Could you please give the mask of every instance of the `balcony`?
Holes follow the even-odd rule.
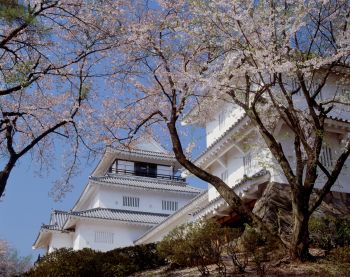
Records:
[[[169,180],[185,182],[187,180],[186,179],[181,177],[181,176],[165,174],[161,174],[157,172],[138,171],[126,169],[110,169],[109,173],[116,174],[131,176],[137,176],[155,178],[165,180]]]

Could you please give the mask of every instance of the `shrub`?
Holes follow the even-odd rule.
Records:
[[[169,234],[165,236],[163,240],[159,243],[157,249],[162,257],[163,257],[169,261],[173,264],[177,265],[180,267],[192,266],[191,258],[192,253],[187,241],[186,242],[186,238],[188,231],[190,225],[181,225],[172,230]]]
[[[330,253],[327,257],[327,259],[333,262],[338,263],[350,263],[350,246],[346,246],[342,247],[338,247],[330,251]]]
[[[219,224],[209,220],[210,221],[202,221],[179,226],[171,232],[159,243],[158,248],[160,254],[171,262],[183,267],[190,266],[196,266],[202,275],[208,275],[209,271],[207,266],[210,264],[216,264],[219,272],[219,274],[226,275],[226,269],[225,265],[222,261],[222,255],[226,241],[227,235],[226,237],[227,229],[225,228],[221,228]]]
[[[116,261],[118,261],[119,270],[123,269],[125,272],[125,268],[129,268],[127,274],[130,274],[134,272],[156,268],[162,266],[166,264],[164,259],[158,253],[156,244],[147,244],[145,245],[138,245],[130,247],[116,249],[108,252],[104,253],[104,261],[107,262],[107,261],[111,264],[116,264]],[[123,275],[117,275],[120,276],[125,276]]]
[[[34,276],[32,277],[41,276],[88,276],[87,274],[97,275],[98,273],[97,266],[98,262],[97,260],[98,256],[97,252],[90,249],[85,249],[78,251],[74,251],[71,249],[67,249],[63,248],[55,251],[42,257],[35,267],[25,274],[25,276]]]
[[[277,250],[276,241],[272,238],[267,237],[260,232],[246,224],[245,229],[242,235],[239,240],[239,242],[242,248],[247,255],[252,256],[252,260],[256,267],[257,272],[259,276],[264,276],[266,271],[266,264],[269,260],[269,253],[273,251]]]
[[[226,251],[228,255],[231,259],[233,264],[238,270],[238,272],[242,273],[245,272],[245,269],[248,263],[248,256],[246,252],[239,248],[239,239],[242,234],[242,233],[241,229],[237,228],[232,228],[228,233],[227,231],[226,238],[227,243],[226,246]]]
[[[77,251],[70,249],[59,249],[41,258],[37,265],[25,274],[24,276],[36,277],[47,276],[60,276],[64,277],[73,276],[103,276],[107,277],[111,276],[126,276],[138,271],[152,269],[165,265],[164,259],[159,256],[155,244],[149,244],[147,245],[136,246],[116,249],[105,253],[96,251],[89,249],[85,249]]]
[[[337,218],[328,216],[326,217],[318,218],[314,217],[310,219],[309,224],[309,228],[311,243],[314,246],[319,247],[323,249],[328,251],[335,247],[340,246],[340,247],[350,245],[350,217],[343,217]]]

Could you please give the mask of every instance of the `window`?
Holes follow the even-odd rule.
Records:
[[[128,173],[133,172],[134,168],[134,163],[130,161],[122,160],[116,160],[109,169],[109,172],[112,173]]]
[[[220,112],[219,117],[219,130],[223,130],[225,126],[225,121],[226,119],[225,112]]]
[[[225,171],[221,173],[221,178],[226,184],[228,181],[228,172],[226,169]]]
[[[118,171],[133,171],[134,164],[132,163],[134,162],[123,160],[117,160],[116,162]]]
[[[250,152],[249,152],[243,157],[244,173],[245,175],[249,175],[250,171],[251,173],[252,167],[252,156]]]
[[[157,175],[157,165],[155,164],[139,162],[135,162],[135,168],[134,166],[135,175],[140,176],[152,177],[156,177]]]
[[[95,243],[100,243],[113,244],[114,242],[114,233],[101,231],[95,231],[95,237],[94,239]]]
[[[140,201],[138,200],[141,200],[137,197],[123,196],[123,206],[134,207],[139,207],[139,203]]]
[[[162,210],[175,211],[178,209],[178,202],[174,201],[170,201],[162,200]]]
[[[332,151],[330,147],[324,146],[323,146],[321,150],[320,157],[319,155],[319,159],[321,163],[321,164],[327,168],[331,168],[333,166]]]
[[[173,169],[171,168],[173,167],[161,165],[157,165],[157,175],[165,175],[169,176],[173,175],[172,172]]]

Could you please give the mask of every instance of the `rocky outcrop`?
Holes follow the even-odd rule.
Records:
[[[290,186],[288,185],[271,182],[267,184],[261,196],[254,205],[253,212],[262,218],[264,222],[273,225],[278,231],[278,232],[284,236],[288,236],[291,231],[291,224],[292,220],[291,216],[292,212],[292,205],[290,199]],[[315,216],[321,216],[328,215],[335,216],[350,215],[350,194],[337,192],[331,192],[326,197],[318,209],[314,213]]]

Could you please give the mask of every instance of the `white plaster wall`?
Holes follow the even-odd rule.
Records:
[[[245,155],[235,148],[233,149],[227,153],[227,162],[228,170],[229,178],[228,176],[229,181],[228,182],[230,186],[231,187],[232,187],[243,177],[244,173],[243,160],[243,155]]]
[[[243,178],[244,174],[243,157],[245,155],[233,147],[232,150],[228,151],[223,157],[219,158],[221,162],[215,161],[208,169],[211,173],[221,178],[221,173],[225,170],[222,164],[226,165],[228,172],[228,184],[233,187]],[[270,171],[271,175],[271,181],[282,183],[288,183],[281,168],[263,142],[254,144],[254,149],[252,149],[253,168],[248,175],[250,176],[264,168]],[[295,172],[294,147],[294,135],[283,126],[277,137],[283,148],[287,157],[290,162],[293,169]],[[336,183],[332,188],[332,191],[346,192],[350,194],[350,159],[348,159]],[[328,133],[325,138],[325,144],[332,149],[333,157],[333,163],[335,163],[335,159],[341,154],[339,135],[335,133]],[[219,196],[219,193],[209,183],[208,188],[209,202]],[[325,176],[320,172],[314,188],[322,188],[325,182]],[[258,137],[257,140],[262,141],[262,137]]]
[[[348,90],[349,85],[344,83],[344,80],[340,80],[339,75],[331,74],[328,79],[327,82],[323,88],[321,93],[323,101],[331,99],[335,96],[338,97],[344,95],[343,89]],[[343,118],[344,119],[350,120],[350,113],[349,106],[343,105],[336,105],[336,107],[329,114],[329,115]],[[306,104],[305,99],[301,94],[297,94],[295,98],[295,102],[297,107],[302,109],[306,109],[307,105]],[[348,99],[344,101],[349,102]],[[345,81],[349,83],[349,80]],[[314,77],[317,79],[317,76]]]
[[[121,247],[132,246],[134,241],[149,229],[152,227],[148,226],[140,226],[116,222],[107,224],[109,223],[94,221],[96,222],[90,221],[92,222],[81,222],[77,223],[76,227],[74,240],[73,247],[74,250],[79,250],[85,248],[92,248],[92,249],[105,252],[113,249]],[[108,232],[113,233],[113,243],[99,243],[95,242],[95,231],[102,232]]]
[[[226,115],[225,119],[225,123],[222,129],[219,128],[219,112],[215,117],[215,119],[210,121],[206,123],[206,146],[208,147],[228,129],[244,114],[243,109],[235,105],[227,103],[223,105],[222,109],[219,111]]]
[[[216,157],[215,161],[211,165],[208,169],[211,173],[221,178],[222,173],[227,170],[228,174],[228,178],[227,182],[230,187],[234,187],[237,183],[241,181],[245,173],[243,159],[246,153],[242,152],[243,147],[238,148],[234,146],[221,157]],[[251,169],[247,175],[252,176],[263,168],[265,168],[271,158],[266,152],[265,145],[266,144],[260,143],[261,148],[257,148],[257,144],[250,144],[253,146],[251,148],[246,150],[251,152],[252,158],[252,164]],[[208,189],[209,201],[213,200],[219,195],[215,188],[209,184]],[[247,140],[251,137],[256,137],[255,133],[251,132],[247,137],[242,140]]]
[[[151,236],[149,237],[141,243],[136,243],[139,244],[143,244],[159,242],[160,241],[175,228],[183,224],[191,222],[192,217],[193,219],[192,215],[186,214],[183,215],[175,220],[170,224],[163,228],[159,230]]]
[[[90,209],[97,208],[101,206],[100,200],[101,196],[100,195],[100,191],[98,190],[97,189],[92,200],[89,207],[87,208]]]
[[[283,126],[279,132],[279,133],[275,135],[277,139],[281,144],[287,158],[291,164],[292,168],[296,169],[295,168],[296,164],[295,165],[294,155],[295,157],[294,150],[294,134],[288,129]],[[287,183],[287,181],[283,172],[280,166],[271,153],[271,160],[267,168],[270,172],[271,176],[271,181],[281,183]]]
[[[348,159],[345,164],[340,174],[338,179],[334,185],[331,191],[335,191],[344,192],[350,193],[350,160]],[[325,141],[326,145],[332,149],[333,167],[337,158],[341,155],[342,151],[341,146],[340,148],[341,143],[339,138],[337,134],[331,133],[333,134],[328,134],[325,139]],[[325,175],[324,175],[320,170],[318,180],[317,178],[316,188],[322,188],[326,181]]]
[[[48,248],[48,253],[50,253],[54,251],[55,249],[64,248],[72,248],[73,246],[73,237],[72,233],[52,233],[51,239]]]
[[[295,164],[294,143],[294,137],[288,129],[282,128],[278,137],[278,139],[281,143],[287,157],[295,173],[296,162]],[[337,181],[331,190],[333,191],[344,192],[350,193],[350,160],[348,159],[344,166],[340,175]],[[327,133],[325,139],[325,145],[331,148],[332,150],[333,165],[341,153],[341,142],[337,133]],[[287,180],[281,168],[275,160],[271,157],[271,167],[267,169],[269,169],[271,173],[271,180],[275,182],[283,183],[287,183]],[[324,175],[319,169],[319,176],[315,184],[315,188],[322,188],[326,180]]]
[[[271,153],[267,148],[261,137],[257,137],[255,145],[256,149],[254,154],[256,157],[253,171],[249,173],[251,175],[263,168],[269,170],[271,174],[271,180],[280,183],[286,183],[287,181],[279,165],[274,159]],[[225,127],[219,130],[219,110],[213,120],[209,121],[206,125],[206,137],[207,147],[213,144],[217,138],[221,136],[224,132],[232,126],[243,113],[242,109],[238,108],[231,104],[227,104],[222,107],[221,111],[226,111],[227,117],[225,123]],[[228,182],[231,187],[244,176],[243,157],[244,153],[240,154],[230,151],[226,159],[229,178]],[[295,171],[294,150],[294,135],[285,128],[279,131],[278,141],[279,139],[293,168]],[[350,192],[350,160],[348,160],[345,165],[336,183],[332,189],[333,191]],[[334,75],[329,78],[328,82],[324,87],[322,91],[322,99],[326,99],[331,97],[336,94],[342,93],[343,86],[338,85],[339,76]],[[349,107],[343,106],[339,106],[332,110],[330,115],[350,120],[350,111]],[[339,146],[340,142],[337,138],[337,134],[334,133],[327,136],[328,143],[335,153],[334,157],[339,156],[340,152]],[[306,109],[306,103],[304,97],[300,95],[295,95],[296,106],[301,109]],[[216,162],[207,169],[213,174],[220,177],[222,169]],[[209,201],[217,197],[219,193],[210,185],[208,185],[209,195]],[[321,172],[315,187],[320,188],[324,183],[324,177]]]
[[[121,188],[116,188],[100,187],[97,195],[98,199],[99,207],[104,208],[122,209],[127,210],[143,211],[148,212],[170,214],[174,211],[162,210],[162,200],[174,201],[178,201],[178,209],[179,209],[191,200],[196,195],[186,195],[177,193],[167,192],[159,192],[151,190],[132,190]],[[123,196],[140,197],[139,207],[135,207],[123,206]]]

